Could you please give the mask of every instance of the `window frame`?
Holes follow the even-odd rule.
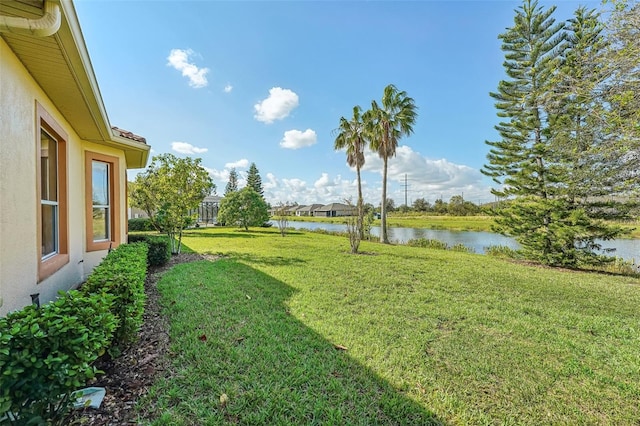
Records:
[[[43,106],[36,102],[36,165],[37,235],[38,283],[44,280],[69,263],[68,226],[68,160],[67,156],[68,150],[68,135],[51,115],[47,112]],[[43,131],[50,137],[56,140],[57,150],[57,227],[57,251],[43,258],[42,236],[42,193],[41,189],[42,175],[41,155],[42,143],[41,135]]]
[[[121,241],[121,221],[119,217],[120,213],[120,179],[119,158],[114,156],[89,151],[85,151],[85,196],[86,248],[87,252],[104,250],[117,247]],[[111,234],[109,239],[96,241],[93,240],[93,181],[92,166],[94,161],[99,162],[107,163],[110,172],[108,177],[110,202],[108,224]]]

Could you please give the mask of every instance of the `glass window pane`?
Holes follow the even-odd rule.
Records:
[[[42,207],[42,256],[43,258],[55,253],[58,251],[57,240],[57,205],[49,205],[43,204]]]
[[[41,130],[41,185],[41,200],[57,201],[57,143],[55,139],[48,135],[45,131]]]
[[[101,241],[108,240],[110,236],[109,227],[109,208],[93,208],[93,241]]]
[[[92,191],[93,205],[100,206],[109,206],[109,172],[108,163],[93,161],[92,164]]]

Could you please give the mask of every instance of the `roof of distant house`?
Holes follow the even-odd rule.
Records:
[[[211,196],[207,196],[203,199],[203,203],[212,202],[214,203],[218,203],[224,198],[216,195],[209,195]]]
[[[356,208],[353,206],[349,206],[345,204],[339,203],[333,203],[325,205],[315,211],[334,211],[332,210],[338,211],[349,210],[353,210]]]
[[[303,206],[298,209],[298,211],[305,212],[303,211],[308,211],[310,212],[315,210],[322,206],[322,204],[311,204],[313,205]]]

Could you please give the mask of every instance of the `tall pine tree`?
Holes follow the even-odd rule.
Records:
[[[262,197],[264,197],[264,192],[260,175],[255,163],[251,163],[247,176],[247,186],[252,188]]]
[[[606,62],[611,71],[612,77],[608,81],[603,91],[605,99],[611,106],[608,111],[607,121],[610,125],[609,129],[615,132],[625,144],[626,151],[633,151],[638,150],[640,134],[640,2],[636,0],[608,0],[613,6],[607,25],[607,36],[609,43]]]
[[[598,263],[605,260],[594,251],[601,247],[598,241],[611,239],[620,234],[622,228],[608,225],[603,219],[617,219],[625,214],[625,210],[615,206],[604,198],[615,192],[618,169],[609,160],[607,137],[603,129],[606,106],[599,95],[602,85],[610,77],[603,60],[607,45],[604,35],[604,27],[595,11],[580,6],[565,26],[566,42],[563,61],[555,77],[556,84],[553,91],[555,108],[550,120],[554,130],[550,145],[554,154],[557,180],[555,196],[563,210],[555,213],[560,231],[555,237],[558,246],[561,250],[558,263],[570,266]]]
[[[504,64],[509,80],[499,82],[498,92],[490,95],[497,100],[498,115],[506,119],[496,127],[503,140],[488,143],[492,148],[488,156],[489,164],[482,170],[503,187],[492,192],[510,200],[495,212],[498,231],[517,238],[526,257],[546,264],[570,266],[599,263],[606,260],[594,251],[600,248],[598,241],[615,238],[621,231],[620,227],[610,226],[600,219],[615,216],[619,210],[604,207],[601,196],[611,193],[611,185],[615,178],[615,167],[607,153],[601,118],[606,107],[598,98],[599,88],[608,77],[602,59],[606,45],[597,14],[580,7],[566,26],[561,23],[556,24],[552,16],[555,7],[544,11],[535,1],[525,0],[516,13],[513,27],[501,36],[506,59]]]
[[[550,140],[553,130],[549,124],[549,94],[553,92],[553,75],[560,64],[564,43],[563,23],[556,23],[552,16],[555,6],[545,10],[537,5],[537,1],[526,0],[516,11],[514,26],[499,36],[505,56],[504,66],[508,79],[499,82],[498,91],[490,94],[496,101],[497,115],[505,120],[496,126],[502,140],[486,143],[492,147],[487,157],[489,162],[482,171],[503,187],[491,191],[501,198],[516,197],[496,212],[497,231],[514,236],[521,245],[526,256],[545,263],[556,263],[554,252],[554,213],[558,208],[553,198],[555,190],[554,161],[550,147]]]
[[[606,129],[610,137],[608,152],[619,173],[617,189],[627,194],[633,193],[638,196],[638,180],[640,176],[640,15],[640,3],[636,0],[608,0],[613,8],[606,23],[608,46],[605,63],[611,73],[601,91],[603,100],[608,106],[604,116],[607,124]]]
[[[603,27],[595,11],[587,11],[583,6],[575,11],[574,17],[566,23],[566,45],[563,62],[556,76],[556,108],[553,115],[556,130],[553,141],[553,147],[564,166],[561,181],[567,197],[572,201],[584,199],[589,195],[604,195],[592,185],[594,174],[602,174],[606,169],[595,165],[602,162],[599,150],[602,144],[601,119],[604,107],[597,97],[598,86],[606,79],[607,72],[602,65],[602,57],[606,44],[603,34]]]
[[[238,175],[235,169],[236,168],[232,168],[229,173],[229,179],[227,184],[225,188],[224,196],[226,196],[233,192],[239,191],[238,190]]]

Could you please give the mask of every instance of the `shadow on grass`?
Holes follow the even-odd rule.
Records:
[[[158,285],[170,324],[172,368],[166,379],[158,381],[147,397],[155,411],[155,424],[394,424],[429,425],[443,424],[435,415],[397,390],[375,373],[350,357],[348,352],[336,347],[349,342],[330,342],[288,312],[286,302],[294,293],[293,288],[230,257],[215,262],[203,261],[178,265],[164,275]]]

